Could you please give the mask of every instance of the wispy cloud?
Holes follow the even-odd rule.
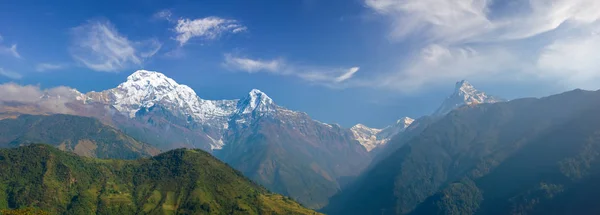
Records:
[[[154,14],[153,17],[157,19],[162,19],[170,21],[172,21],[172,14],[171,10],[165,9],[160,11],[159,11]]]
[[[245,58],[235,57],[230,54],[225,54],[225,65],[230,68],[243,71],[250,73],[260,72],[281,73],[284,65],[284,61],[280,59],[276,60],[262,60]]]
[[[150,39],[143,41],[132,41],[118,32],[114,25],[107,21],[90,21],[80,26],[71,29],[72,39],[72,44],[70,48],[71,54],[73,58],[87,67],[93,70],[107,72],[116,72],[134,66],[141,66],[145,60],[153,56],[161,48],[162,44],[155,39]]]
[[[21,79],[22,77],[22,75],[18,73],[0,68],[0,76],[4,76],[11,79]]]
[[[9,46],[6,46],[2,44],[4,38],[0,34],[0,54],[7,54],[19,59],[21,59],[22,58],[18,51],[17,50],[17,44],[13,44]]]
[[[36,71],[41,72],[49,71],[54,70],[58,70],[67,68],[67,65],[65,64],[61,64],[45,63],[41,63],[36,66]]]
[[[192,19],[184,18],[178,19],[174,30],[176,34],[175,40],[177,40],[181,46],[185,45],[189,40],[195,37],[200,38],[207,40],[212,40],[217,38],[221,35],[225,33],[239,33],[247,30],[247,28],[241,24],[237,20],[218,18],[220,17],[205,17],[207,18],[196,19],[190,20]]]
[[[291,76],[299,78],[312,83],[319,84],[331,87],[343,87],[342,84],[347,80],[353,77],[354,74],[359,71],[359,67],[343,68],[337,68],[318,66],[290,64],[281,59],[267,60],[254,59],[242,57],[238,57],[230,54],[226,54],[224,65],[228,69],[250,73],[257,73],[262,72],[285,76]]]
[[[493,81],[513,79],[523,79],[534,81],[568,82],[569,86],[578,87],[590,82],[600,83],[600,75],[596,75],[600,53],[600,41],[597,30],[600,25],[600,1],[592,0],[520,0],[510,1],[468,0],[365,0],[365,5],[376,13],[391,20],[391,29],[388,36],[394,41],[421,41],[419,45],[408,53],[409,57],[402,60],[403,64],[395,67],[395,71],[389,71],[360,84],[368,86],[389,88],[407,92],[456,79],[466,78]],[[534,37],[537,42],[531,42]]]

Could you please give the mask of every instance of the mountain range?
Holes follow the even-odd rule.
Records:
[[[222,100],[203,100],[189,87],[178,83],[158,72],[140,70],[135,72],[115,88],[99,92],[81,93],[74,89],[64,87],[47,91],[37,100],[31,103],[15,101],[0,103],[0,118],[14,118],[22,114],[49,114],[62,113],[95,118],[142,143],[147,143],[154,152],[160,150],[165,151],[181,147],[202,149],[213,154],[250,178],[272,191],[290,196],[310,208],[320,208],[328,204],[329,199],[366,169],[370,168],[404,143],[394,139],[407,139],[420,133],[429,122],[429,117],[422,117],[416,120],[406,117],[400,119],[394,124],[382,129],[374,129],[360,124],[347,129],[335,124],[327,124],[312,119],[306,113],[290,110],[278,105],[266,93],[253,89],[242,99]],[[456,84],[455,92],[444,102],[442,106],[455,107],[502,101],[477,90],[465,80]],[[73,147],[66,149],[78,152]]]
[[[84,94],[69,88],[50,89],[32,101],[0,101],[0,147],[13,149],[0,149],[0,208],[34,207],[57,213],[86,213],[109,214],[116,211],[130,213],[170,213],[283,214],[315,214],[287,198],[271,193],[267,190],[289,196],[310,208],[318,208],[328,214],[596,214],[600,211],[595,197],[600,191],[595,182],[600,176],[600,115],[596,110],[600,103],[600,91],[576,90],[542,98],[527,98],[508,101],[479,91],[466,81],[457,82],[454,91],[433,114],[412,119],[404,116],[394,124],[381,129],[371,128],[361,124],[348,128],[313,120],[306,113],[290,110],[278,105],[263,92],[254,89],[241,99],[212,101],[200,99],[192,90],[157,72],[137,71],[115,89]],[[130,160],[101,160],[96,158],[117,158]],[[179,147],[198,148],[170,150]]]
[[[394,151],[370,168],[358,179],[335,197],[324,211],[330,214],[597,214],[600,210],[594,196],[600,192],[594,181],[600,174],[598,130],[600,132],[600,115],[596,110],[600,102],[600,92],[577,90],[539,99],[530,98],[498,103],[461,107],[431,122],[418,134],[409,139],[395,138],[389,144],[404,140],[403,146]]]

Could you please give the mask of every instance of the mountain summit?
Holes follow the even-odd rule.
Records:
[[[453,94],[446,98],[440,107],[435,111],[434,116],[440,116],[444,115],[457,108],[461,106],[468,105],[472,105],[486,103],[493,103],[506,101],[503,99],[488,95],[484,92],[480,91],[475,88],[466,80],[463,80],[456,83],[455,88]]]
[[[251,113],[255,111],[265,113],[263,112],[275,111],[275,105],[272,99],[267,95],[263,92],[257,89],[252,89],[249,93],[247,97],[239,101],[237,108],[239,114],[247,114]]]

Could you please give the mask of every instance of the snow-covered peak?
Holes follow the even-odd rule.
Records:
[[[239,102],[238,107],[238,112],[242,114],[248,114],[256,111],[261,113],[268,112],[275,110],[275,106],[273,100],[267,95],[258,89],[254,89],[249,92],[248,96]]]
[[[414,121],[414,119],[407,117],[403,117],[398,120],[397,120],[396,124],[399,125],[403,126],[405,128],[411,125]]]
[[[355,139],[368,151],[370,151],[380,145],[385,144],[385,140],[380,140],[377,138],[377,134],[382,131],[380,130],[382,129],[371,128],[366,126],[362,124],[357,124],[350,129]]]
[[[375,135],[381,131],[381,129],[371,128],[362,124],[358,124],[354,126],[350,129],[353,131],[364,133],[371,135]]]
[[[111,104],[120,112],[132,117],[142,108],[149,108],[155,105],[159,105],[171,111],[176,115],[185,119],[190,118],[197,122],[204,124],[225,124],[226,118],[234,112],[236,100],[226,100],[220,101],[204,100],[198,97],[194,90],[185,85],[179,84],[174,80],[159,72],[143,70],[139,70],[128,76],[126,81],[122,83],[115,88],[99,93],[94,92],[88,93],[89,97],[97,101],[101,101]]]
[[[463,80],[456,83],[454,93],[446,99],[434,114],[434,115],[438,116],[442,116],[455,109],[464,105],[473,105],[485,103],[494,103],[503,101],[505,100],[488,95],[484,92],[480,91],[475,88],[466,80]]]
[[[368,150],[366,151],[370,151],[379,146],[384,145],[393,137],[402,132],[409,126],[414,122],[414,119],[408,117],[404,117],[397,120],[396,124],[388,126],[383,129],[370,128],[362,124],[358,124],[354,126],[350,129],[352,132],[356,140]]]

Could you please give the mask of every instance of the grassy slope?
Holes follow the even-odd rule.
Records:
[[[58,214],[229,214],[315,214],[315,212],[304,208],[288,198],[273,194],[243,177],[240,173],[203,151],[181,149],[164,153],[154,157],[132,161],[118,160],[102,160],[77,156],[46,145],[31,145],[18,148],[0,150],[0,209],[9,208],[34,207]]]

